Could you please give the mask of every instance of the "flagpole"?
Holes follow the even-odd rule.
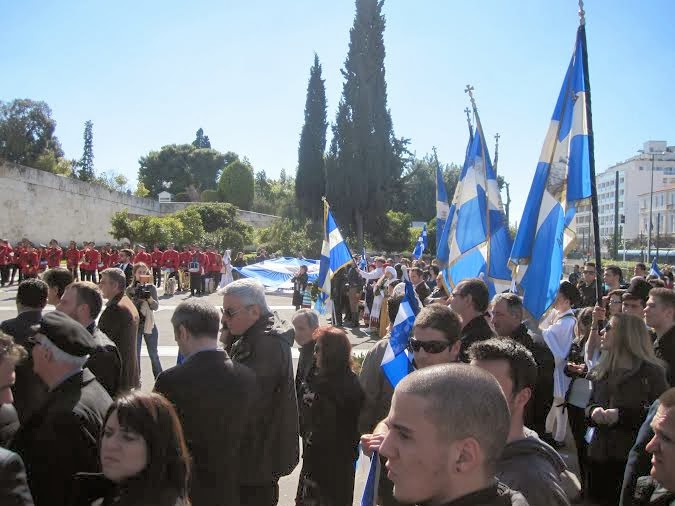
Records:
[[[590,175],[591,183],[591,202],[593,221],[594,242],[596,270],[596,300],[598,305],[602,305],[602,298],[603,294],[602,279],[601,252],[598,215],[598,207],[594,151],[594,138],[592,122],[591,93],[585,25],[585,13],[583,0],[579,0],[579,13],[580,20],[579,31],[582,41],[582,54],[584,74],[584,84],[586,92],[586,115],[588,126]]]

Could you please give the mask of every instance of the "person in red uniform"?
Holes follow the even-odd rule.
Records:
[[[78,268],[80,260],[82,256],[81,251],[77,249],[77,245],[75,241],[70,241],[69,246],[65,253],[67,268],[71,273],[75,281],[80,280],[78,273]]]
[[[10,266],[12,261],[12,256],[13,250],[9,242],[4,239],[0,239],[0,287],[4,287],[9,282],[9,278]]]
[[[47,265],[49,269],[60,267],[62,256],[63,258],[63,252],[58,243],[55,239],[52,239],[49,244],[49,247],[47,251]]]
[[[191,253],[188,265],[188,270],[190,273],[190,285],[191,295],[203,295],[205,290],[204,283],[204,275],[208,268],[208,255],[202,252],[200,248],[195,245],[193,245],[190,252]]]
[[[22,280],[30,278],[36,278],[39,270],[39,255],[33,246],[29,241],[20,256],[20,269],[22,277]]]
[[[97,272],[101,257],[100,252],[96,250],[94,241],[86,244],[86,248],[83,255],[83,258],[80,269],[84,271],[85,281],[92,281],[93,283],[97,283]]]
[[[214,285],[214,289],[217,288],[220,282],[222,265],[222,256],[218,254],[214,246],[209,246],[207,249],[207,254],[209,261],[208,272],[209,270],[209,276],[213,281]]]
[[[157,244],[154,244],[153,248],[153,252],[151,254],[151,264],[153,275],[154,284],[158,289],[161,285],[162,277],[162,270],[161,272],[162,264],[163,253]]]
[[[36,249],[39,259],[39,264],[38,271],[41,275],[48,267],[48,247],[44,244],[40,244],[38,249]]]
[[[110,249],[108,260],[109,267],[117,267],[119,264],[119,251],[116,247]]]
[[[100,260],[98,265],[98,269],[99,279],[102,271],[112,266],[110,264],[111,244],[107,243],[101,247],[100,252]]]
[[[142,262],[150,266],[152,262],[152,258],[151,254],[147,253],[144,245],[139,244],[136,246],[137,250],[136,254],[134,257],[133,262],[134,264]]]
[[[180,253],[175,250],[175,245],[171,242],[167,247],[166,251],[163,252],[162,258],[160,264],[162,268],[168,273],[167,280],[172,277],[176,277],[177,281],[178,290],[181,291],[181,281],[179,273],[179,269],[181,264]]]

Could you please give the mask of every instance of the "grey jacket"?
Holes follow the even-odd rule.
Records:
[[[497,478],[511,489],[520,491],[525,497],[531,506],[548,506],[553,505],[568,506],[570,503],[562,487],[560,477],[566,469],[565,463],[555,450],[535,436],[530,436],[523,439],[517,440],[507,444],[497,465]]]

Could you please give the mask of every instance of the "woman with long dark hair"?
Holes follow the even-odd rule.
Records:
[[[614,505],[618,503],[626,463],[629,453],[650,406],[667,388],[664,365],[655,356],[652,343],[643,320],[636,316],[621,313],[612,316],[601,334],[601,344],[602,352],[599,360],[587,376],[593,382],[593,392],[587,411],[589,430],[586,436],[588,444],[588,491],[591,500],[602,505]]]
[[[297,492],[296,504],[304,506],[343,506],[352,504],[355,469],[354,463],[358,455],[359,430],[358,421],[364,398],[363,392],[357,377],[351,369],[351,344],[345,332],[341,329],[330,326],[321,326],[313,332],[315,361],[313,369],[301,386],[299,402],[301,431],[303,442],[303,464]]]
[[[76,475],[72,506],[189,506],[188,487],[190,463],[181,425],[172,404],[159,394],[136,391],[116,399],[107,412],[100,441],[101,474],[80,473]]]

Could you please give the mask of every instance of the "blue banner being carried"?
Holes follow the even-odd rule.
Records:
[[[331,212],[328,203],[324,197],[324,235],[320,262],[320,266],[318,280],[318,285],[320,292],[315,308],[320,314],[325,314],[327,303],[331,296],[331,281],[334,275],[341,269],[353,261],[350,251],[340,232]]]
[[[443,177],[443,173],[437,159],[436,161],[436,239],[436,251],[438,255],[441,238],[441,235],[449,215],[449,206],[446,188]]]
[[[446,283],[452,288],[461,281],[468,278],[480,277],[486,282],[491,296],[509,289],[511,285],[511,273],[508,267],[508,260],[512,245],[509,234],[496,177],[486,145],[481,123],[472,95],[471,97],[476,123],[476,129],[467,151],[467,155],[455,193],[448,220],[444,229],[438,255],[440,261],[447,266],[443,272]],[[472,88],[468,86],[467,91],[471,92]]]
[[[412,253],[412,258],[419,259],[427,248],[427,230],[426,225],[424,225],[416,244],[414,249]]]
[[[510,263],[514,270],[519,294],[523,296],[524,307],[536,319],[540,319],[552,305],[557,294],[563,269],[563,258],[575,239],[575,233],[570,227],[580,200],[591,197],[591,159],[592,133],[588,129],[589,112],[586,59],[585,28],[583,24],[579,27],[574,53],[570,62],[554,111],[511,253]]]
[[[649,273],[649,275],[657,276],[658,278],[662,278],[662,274],[660,270],[657,262],[656,257],[654,257],[651,266]]]

